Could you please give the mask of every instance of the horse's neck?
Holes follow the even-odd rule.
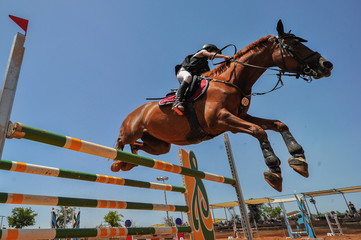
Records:
[[[255,83],[259,78],[266,70],[261,68],[246,66],[241,65],[243,64],[238,63],[234,63],[236,67],[229,71],[232,71],[231,75],[230,82],[236,85],[242,89],[245,94],[251,94],[252,88]],[[249,52],[236,59],[237,60],[244,63],[264,67],[270,67],[274,65],[273,63],[272,56],[273,49],[275,45],[272,41],[268,41],[265,45],[264,43],[260,48],[255,48]]]

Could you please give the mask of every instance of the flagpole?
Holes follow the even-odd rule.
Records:
[[[10,18],[25,31],[25,35],[18,33],[15,35],[9,58],[0,94],[0,158],[1,158],[3,150],[7,128],[9,122],[17,85],[21,67],[25,49],[24,46],[25,38],[28,24],[28,20],[9,15]]]

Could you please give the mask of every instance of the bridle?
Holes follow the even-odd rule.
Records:
[[[267,70],[277,71],[279,73],[267,75],[275,75],[279,78],[276,84],[271,90],[265,92],[259,93],[253,93],[247,96],[263,95],[271,92],[281,88],[284,84],[282,80],[282,76],[288,76],[295,77],[296,79],[300,78],[304,80],[309,83],[312,82],[312,77],[317,75],[316,71],[308,65],[312,62],[311,61],[307,61],[317,55],[318,56],[322,56],[317,52],[313,52],[303,58],[299,57],[296,53],[289,45],[285,43],[284,39],[291,38],[296,39],[300,42],[307,42],[307,41],[290,33],[286,33],[282,35],[278,35],[274,37],[275,40],[279,46],[281,56],[283,65],[283,68],[264,67],[262,66],[250,64],[237,60],[233,57],[227,60],[217,63],[213,63],[213,61],[216,55],[221,53],[225,49],[229,47],[234,47],[235,52],[233,56],[236,54],[237,50],[236,46],[234,44],[230,44],[224,47],[216,52],[211,59],[214,66],[227,62],[234,62],[241,65],[249,67]],[[292,71],[287,68],[284,55],[287,53],[297,61],[298,63],[297,71]],[[237,89],[241,90],[236,85],[235,85]],[[225,82],[217,80],[217,82]],[[232,83],[226,82],[230,85]],[[214,80],[209,78],[208,78],[210,80]]]
[[[312,76],[317,76],[317,72],[309,66],[310,61],[306,61],[315,56],[316,56],[320,57],[321,55],[317,52],[313,51],[309,54],[306,56],[302,58],[298,56],[294,50],[287,44],[282,40],[289,38],[295,39],[299,41],[300,42],[307,42],[307,40],[301,38],[294,35],[294,34],[286,33],[288,34],[279,35],[275,36],[275,38],[278,43],[284,68],[286,72],[293,73],[305,76],[305,75],[309,77],[310,78],[306,80],[308,81],[312,81]],[[298,70],[295,72],[288,70],[285,62],[283,52],[286,52],[298,62]],[[303,70],[301,72],[301,66],[303,66]]]

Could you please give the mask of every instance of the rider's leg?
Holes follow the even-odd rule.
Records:
[[[177,91],[176,95],[176,99],[174,103],[173,104],[172,109],[178,113],[179,115],[183,115],[182,113],[183,110],[184,112],[184,106],[181,104],[184,102],[182,102],[186,91],[189,85],[189,83],[185,81],[183,81]],[[181,112],[179,112],[180,110]]]
[[[192,76],[189,72],[184,70],[180,70],[178,74],[177,73],[177,77],[180,83],[180,86],[177,91],[176,96],[176,100],[173,104],[172,109],[178,113],[179,115],[183,115],[182,111],[184,111],[184,107],[182,104],[183,99],[187,89],[189,86],[192,80]]]
[[[191,73],[186,70],[182,67],[179,71],[176,76],[180,84],[184,81],[188,82],[190,84],[192,80],[192,76]]]

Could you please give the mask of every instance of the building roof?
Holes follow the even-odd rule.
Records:
[[[333,189],[316,191],[300,193],[302,194],[309,197],[323,196],[337,194],[341,194],[359,192],[361,191],[361,186],[353,186],[355,187],[337,188]],[[263,198],[245,200],[245,204],[250,205],[269,203],[274,203],[285,202],[296,201],[296,199],[294,198],[274,199],[265,197]],[[210,204],[210,209],[225,208],[234,207],[238,206],[238,202],[236,201],[231,201],[233,202],[229,202],[214,204]]]
[[[338,188],[326,190],[317,191],[301,193],[304,195],[311,197],[322,196],[336,194],[342,194],[349,193],[360,192],[361,190],[361,186],[353,186],[355,187],[339,188]]]
[[[255,199],[245,200],[245,204],[249,205],[253,205],[267,203],[271,203],[288,202],[297,200],[294,198],[292,198],[278,199],[266,198],[257,198],[259,199]],[[233,202],[229,202],[214,204],[210,204],[210,208],[212,209],[223,208],[236,207],[238,206],[238,202],[236,201],[231,201]]]

